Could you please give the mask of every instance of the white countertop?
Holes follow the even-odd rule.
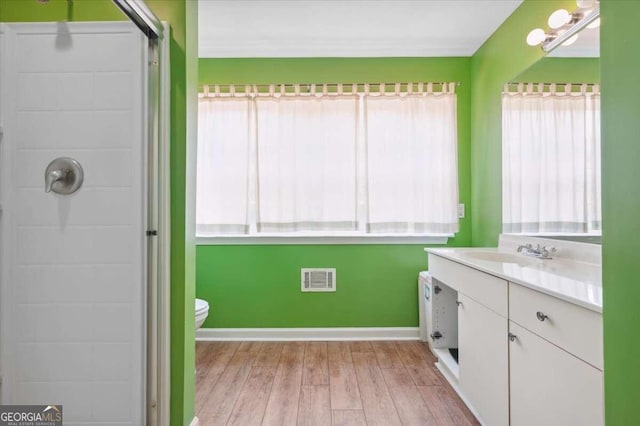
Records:
[[[469,252],[515,253],[514,251],[497,248],[425,248],[426,252],[436,255],[512,282],[575,304],[597,312],[602,312],[602,282],[601,265],[568,259],[558,258],[544,260],[526,257],[533,260],[526,265],[522,264],[498,262],[468,257]]]

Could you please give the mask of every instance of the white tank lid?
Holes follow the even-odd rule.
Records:
[[[200,299],[195,299],[195,311],[198,312],[204,311],[209,309],[209,305],[207,301]]]

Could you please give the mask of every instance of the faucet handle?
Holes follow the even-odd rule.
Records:
[[[550,258],[550,255],[556,252],[557,251],[555,247],[551,246],[548,247],[544,245],[540,251],[541,255],[546,258]]]
[[[52,190],[53,185],[55,182],[63,180],[65,175],[66,174],[64,170],[59,169],[57,170],[53,170],[48,172],[45,177],[45,192],[48,193]]]
[[[65,195],[72,194],[80,188],[83,182],[84,174],[82,167],[76,160],[66,157],[59,157],[50,162],[45,171],[45,192],[54,192],[58,194]]]

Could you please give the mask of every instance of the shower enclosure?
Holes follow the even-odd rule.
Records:
[[[168,54],[166,41],[139,31],[140,22],[0,24],[0,384],[0,404],[63,405],[64,425],[116,424],[121,425],[167,424],[168,420],[168,214],[168,160],[165,86]]]

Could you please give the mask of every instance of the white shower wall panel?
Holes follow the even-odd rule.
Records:
[[[145,274],[145,135],[144,120],[145,108],[146,40],[131,23],[6,24],[3,57],[2,116],[4,131],[2,173],[3,286],[2,367],[4,379],[2,397],[4,403],[29,404],[64,404],[65,425],[119,424],[138,425],[144,422]],[[85,180],[81,190],[66,197],[44,191],[44,170],[51,160],[62,156],[75,158],[84,168]]]

